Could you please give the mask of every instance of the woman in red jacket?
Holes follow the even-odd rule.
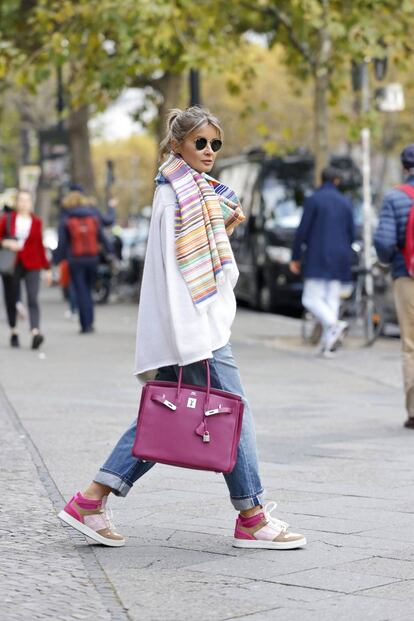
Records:
[[[11,276],[3,276],[4,294],[9,325],[11,329],[10,346],[19,348],[19,339],[16,324],[17,317],[16,306],[21,280],[25,281],[29,311],[30,326],[32,335],[32,349],[38,349],[44,340],[39,328],[40,315],[39,311],[38,296],[40,284],[40,273],[42,269],[48,270],[47,275],[47,282],[51,282],[51,274],[42,239],[42,224],[40,219],[32,213],[32,201],[30,193],[22,190],[18,193],[16,201],[16,211],[11,216],[5,215],[0,219],[0,242],[2,247],[16,252],[16,262],[14,272]]]

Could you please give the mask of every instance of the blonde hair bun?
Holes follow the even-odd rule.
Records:
[[[171,129],[172,125],[178,116],[183,113],[183,110],[182,110],[178,108],[173,108],[175,109],[170,109],[167,115],[167,120],[166,124],[167,130]]]

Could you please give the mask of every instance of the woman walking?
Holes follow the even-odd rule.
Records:
[[[244,396],[238,369],[234,360],[229,340],[236,309],[236,303],[233,291],[238,275],[228,236],[244,218],[239,202],[231,190],[208,176],[222,145],[222,130],[218,120],[205,109],[192,107],[184,111],[171,110],[167,124],[167,134],[162,146],[162,155],[169,154],[168,160],[160,167],[154,200],[141,293],[137,331],[136,374],[141,375],[157,369],[157,379],[177,381],[179,365],[183,367],[183,382],[204,386],[206,382],[203,360],[208,359],[213,387]],[[259,473],[254,426],[250,410],[245,400],[243,424],[236,465],[231,473],[224,475],[232,504],[238,512],[233,542],[235,547],[278,549],[302,548],[306,543],[305,536],[289,532],[287,524],[271,516],[263,503],[264,492]],[[76,494],[59,514],[61,519],[97,542],[110,546],[122,546],[125,542],[124,536],[116,533],[106,514],[106,500],[111,492],[119,496],[126,496],[135,482],[155,464],[137,459],[131,453],[136,431],[135,422],[123,435],[86,490]]]
[[[42,241],[42,224],[40,219],[32,213],[33,207],[31,195],[28,191],[20,190],[17,195],[16,202],[16,212],[4,215],[0,220],[0,242],[2,247],[11,250],[16,253],[16,261],[13,274],[3,276],[4,295],[8,321],[11,330],[10,343],[11,347],[20,347],[17,325],[17,304],[22,281],[25,282],[29,312],[29,318],[32,337],[31,349],[38,349],[44,340],[44,336],[40,332],[40,315],[38,299],[41,269],[47,270],[46,278],[49,285],[51,281],[50,267]]]

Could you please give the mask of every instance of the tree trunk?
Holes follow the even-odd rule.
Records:
[[[327,165],[329,157],[328,134],[328,103],[327,101],[329,81],[327,71],[321,68],[315,72],[314,81],[314,143],[315,165],[315,183],[317,186],[320,182],[322,169]]]
[[[159,107],[157,125],[157,137],[159,143],[163,139],[165,132],[165,126],[167,113],[172,108],[177,107],[180,101],[181,90],[183,83],[183,74],[179,74],[168,72],[167,71],[161,79],[157,82],[156,86],[162,97],[162,101]]]
[[[71,182],[82,185],[86,193],[95,195],[95,181],[91,155],[88,126],[89,115],[88,106],[85,105],[77,109],[70,111],[68,122],[69,134],[69,142],[71,165]]]

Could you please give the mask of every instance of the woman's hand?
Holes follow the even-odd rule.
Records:
[[[18,252],[21,249],[19,241],[11,239],[4,239],[1,243],[1,247],[7,249],[8,249],[14,252]]]
[[[289,268],[292,273],[296,275],[299,275],[301,272],[301,262],[292,260],[289,265]]]
[[[53,274],[51,269],[49,269],[45,271],[43,276],[45,285],[48,287],[50,287],[53,283]]]

